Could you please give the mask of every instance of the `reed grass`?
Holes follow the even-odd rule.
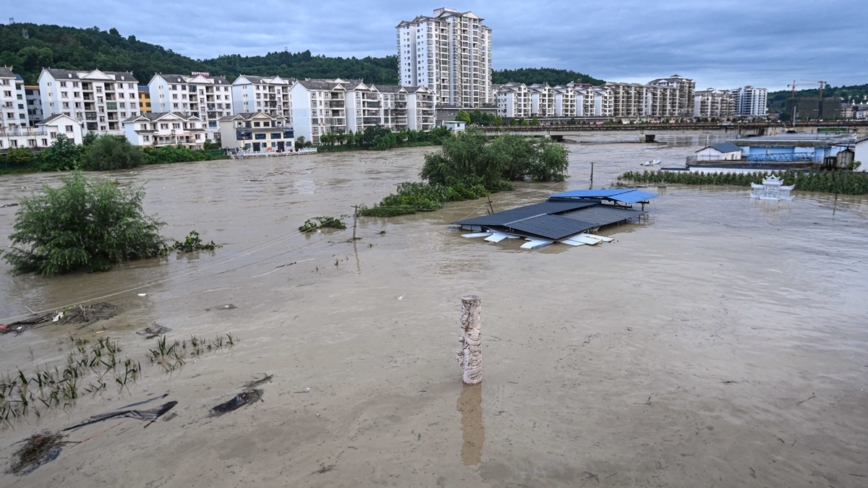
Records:
[[[752,183],[761,184],[763,179],[771,175],[779,177],[785,185],[794,185],[794,190],[803,191],[836,193],[850,195],[859,195],[868,194],[868,173],[856,172],[843,170],[825,171],[761,171],[746,173],[722,173],[652,171],[636,172],[630,171],[618,176],[618,182],[649,183],[660,183],[694,185],[715,185],[748,186]]]

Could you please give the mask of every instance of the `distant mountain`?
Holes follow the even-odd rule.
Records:
[[[271,75],[300,78],[361,78],[368,82],[383,84],[397,84],[397,55],[378,58],[367,57],[363,59],[315,56],[309,51],[295,53],[277,52],[261,56],[227,55],[208,60],[196,60],[160,46],[140,41],[133,35],[123,38],[116,29],[101,30],[97,27],[84,29],[51,25],[15,23],[10,25],[0,25],[0,65],[13,66],[16,73],[22,76],[27,84],[35,84],[43,67],[66,69],[100,69],[110,71],[132,71],[141,84],[146,84],[155,73],[189,73],[193,71],[203,71],[233,79],[240,74]]]
[[[843,86],[838,87],[828,86],[824,88],[823,93],[824,99],[831,98],[837,98],[842,102],[851,102],[855,103],[868,104],[868,84],[861,85]],[[779,112],[784,109],[787,100],[792,97],[792,90],[782,90],[768,93],[768,108],[770,112]],[[795,93],[796,98],[817,98],[819,95],[819,88],[797,90]]]
[[[398,83],[398,63],[396,55],[383,57],[347,58],[314,55],[308,50],[301,52],[274,52],[261,56],[222,55],[212,59],[196,60],[160,46],[140,41],[133,35],[124,38],[114,27],[107,31],[94,27],[86,29],[25,23],[0,25],[0,65],[13,66],[16,73],[23,76],[27,84],[35,84],[43,67],[63,69],[99,69],[109,71],[132,71],[141,84],[146,84],[155,73],[180,74],[203,71],[233,79],[240,74],[261,75],[278,75],[282,77],[363,79],[367,82],[394,85]],[[494,83],[502,84],[511,81],[521,82],[526,84],[547,83],[553,86],[575,81],[601,85],[603,81],[575,71],[545,68],[523,68],[514,70],[494,70],[492,76]]]
[[[547,83],[552,86],[559,85],[564,85],[570,82],[575,82],[588,83],[594,85],[601,85],[605,82],[585,74],[569,70],[546,68],[521,68],[513,70],[494,70],[492,76],[492,82],[496,84],[504,84],[510,82],[519,82],[528,85],[536,83]]]

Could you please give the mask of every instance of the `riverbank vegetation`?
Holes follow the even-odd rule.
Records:
[[[64,185],[56,189],[45,185],[41,194],[22,199],[13,228],[14,232],[8,237],[12,245],[2,256],[12,267],[15,273],[37,272],[43,275],[57,275],[82,270],[90,272],[105,271],[116,265],[133,260],[165,255],[172,251],[189,252],[200,250],[212,250],[219,246],[212,242],[203,244],[195,230],[183,241],[167,246],[157,231],[165,224],[144,213],[142,203],[146,192],[140,187],[121,188],[113,181],[89,182],[81,172],[77,171],[62,179]]]
[[[35,152],[25,148],[15,148],[0,156],[0,174],[48,171],[66,171],[76,169],[89,170],[105,170],[128,169],[150,164],[163,164],[221,159],[227,158],[223,153],[208,143],[204,150],[193,150],[185,147],[167,146],[157,148],[133,146],[124,136],[103,135],[99,136],[90,133],[85,136],[81,145],[77,145],[63,134],[59,134],[51,146],[41,152]]]
[[[445,127],[439,127],[430,131],[412,130],[411,129],[394,131],[386,127],[378,126],[367,127],[364,131],[343,133],[328,133],[321,136],[318,151],[334,151],[364,149],[377,150],[386,150],[399,147],[414,147],[440,145],[447,138],[451,137],[451,131]]]
[[[388,196],[372,207],[360,206],[360,215],[385,217],[441,209],[444,202],[459,201],[480,198],[494,192],[514,189],[513,181],[564,181],[568,167],[567,152],[565,146],[546,139],[537,139],[511,135],[503,135],[492,140],[480,131],[471,130],[444,140],[440,153],[427,154],[420,176],[423,182],[406,182],[399,185],[396,193]]]
[[[794,185],[794,190],[836,193],[854,195],[868,194],[868,173],[842,170],[828,171],[813,171],[807,172],[795,171],[762,172],[740,173],[718,173],[651,171],[635,172],[631,171],[618,176],[618,182],[647,183],[661,183],[695,185],[720,185],[743,186],[748,187],[752,183],[761,184],[763,179],[771,175],[775,175],[782,179],[785,185]]]

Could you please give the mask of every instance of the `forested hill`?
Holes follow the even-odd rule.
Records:
[[[564,85],[570,82],[588,83],[594,85],[601,85],[605,82],[585,74],[569,70],[546,68],[522,68],[513,70],[494,70],[492,76],[492,82],[496,84],[504,84],[510,82],[519,82],[528,85],[536,83],[547,83],[552,86],[559,85]]]
[[[195,60],[160,46],[140,41],[133,35],[124,38],[116,29],[101,30],[97,27],[85,29],[47,25],[17,23],[9,25],[0,25],[0,66],[13,66],[15,72],[25,78],[26,84],[35,84],[43,67],[66,69],[99,69],[109,71],[132,71],[141,84],[146,84],[155,73],[189,73],[193,71],[204,71],[233,80],[238,74],[269,75],[300,78],[361,78],[368,82],[384,84],[397,84],[397,56],[364,59],[316,56],[307,51],[297,53],[277,52],[261,56],[227,55],[208,60]]]
[[[171,73],[184,74],[196,71],[204,71],[224,76],[231,80],[240,74],[302,78],[332,78],[359,79],[378,84],[397,84],[397,56],[354,58],[329,57],[311,54],[310,50],[294,53],[286,51],[269,53],[263,56],[222,55],[213,59],[196,60],[160,46],[137,40],[136,35],[123,36],[115,29],[101,30],[97,27],[83,29],[79,28],[23,23],[0,25],[0,66],[13,66],[15,72],[23,76],[27,84],[35,84],[43,67],[62,69],[99,69],[109,71],[132,71],[141,84],[146,84],[155,73]],[[601,85],[603,81],[584,74],[568,70],[544,68],[524,68],[513,70],[493,70],[493,82],[500,84],[513,81],[529,84],[546,82],[553,86],[575,81]]]
[[[828,86],[823,89],[823,98],[837,97],[843,102],[850,102],[863,104],[868,103],[868,84],[861,85],[843,86],[838,87]],[[787,100],[792,97],[792,90],[782,90],[768,93],[768,106],[770,111],[778,111],[782,110]],[[796,98],[817,98],[819,95],[819,88],[796,90]]]

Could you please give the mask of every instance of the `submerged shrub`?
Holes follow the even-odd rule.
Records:
[[[143,213],[142,203],[145,193],[142,187],[122,189],[112,182],[90,183],[79,171],[62,179],[64,185],[59,188],[43,187],[44,194],[22,199],[10,239],[12,247],[2,255],[17,273],[35,271],[45,275],[61,274],[83,269],[91,272],[108,270],[114,265],[128,261],[160,255],[165,245],[157,230],[165,224]]]
[[[85,153],[80,162],[81,169],[88,170],[109,170],[133,168],[144,164],[144,158],[142,150],[134,146],[123,136],[100,135],[86,148]]]

